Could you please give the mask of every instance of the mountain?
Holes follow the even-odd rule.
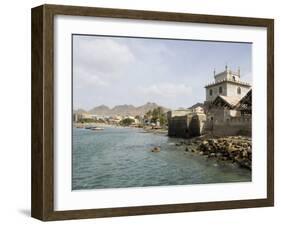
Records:
[[[137,107],[137,111],[140,112],[140,115],[144,115],[146,113],[150,110],[152,110],[158,107],[161,107],[165,110],[163,111],[167,111],[170,110],[164,107],[160,106],[159,106],[155,103],[151,103],[149,102],[144,105]]]
[[[80,108],[77,110],[72,111],[75,113],[81,113],[79,114],[83,113],[87,113],[87,111],[83,109]]]
[[[95,107],[89,111],[91,113],[97,115],[108,115],[109,111],[110,113],[110,108],[108,106],[104,105],[100,105],[100,106]]]
[[[114,106],[111,110],[108,106],[102,105],[98,106],[93,108],[89,111],[91,114],[105,116],[111,116],[118,115],[122,116],[131,115],[129,116],[143,115],[150,110],[152,110],[158,107],[161,107],[165,110],[163,111],[168,111],[169,109],[156,104],[157,103],[151,103],[149,102],[144,105],[137,107],[136,107],[132,105],[120,105]]]
[[[202,103],[197,103],[195,104],[190,107],[189,108],[189,109],[193,109],[199,107],[205,108],[203,107],[206,106]]]

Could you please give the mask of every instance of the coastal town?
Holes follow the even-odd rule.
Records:
[[[73,127],[89,129],[96,131],[102,130],[108,126],[141,128],[145,131],[149,132],[165,134],[170,137],[182,138],[181,142],[174,144],[178,146],[183,146],[185,151],[195,153],[210,158],[215,158],[221,161],[227,161],[236,163],[240,166],[251,169],[252,153],[251,135],[252,101],[252,92],[251,85],[245,81],[241,80],[240,68],[235,72],[226,66],[225,69],[219,73],[213,72],[214,81],[204,87],[206,95],[204,102],[195,104],[188,108],[183,108],[174,110],[165,108],[154,103],[148,103],[142,107],[136,108],[130,105],[126,105],[122,106],[122,112],[103,106],[90,112],[81,109],[73,112]],[[162,147],[155,147],[151,151],[156,152],[160,151]]]

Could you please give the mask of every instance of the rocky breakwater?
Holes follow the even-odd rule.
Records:
[[[229,161],[233,163],[237,163],[239,166],[247,168],[251,170],[252,156],[252,145],[251,138],[247,137],[239,136],[229,136],[231,137],[211,138],[206,139],[202,138],[194,139],[187,142],[181,142],[186,145],[185,151],[196,152],[209,158],[215,158],[222,161]]]

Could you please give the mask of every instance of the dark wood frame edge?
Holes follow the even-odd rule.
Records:
[[[138,215],[151,214],[171,213],[193,211],[213,210],[243,208],[273,206],[274,204],[274,19],[237,17],[206,15],[132,10],[101,8],[69,6],[55,5],[42,5],[32,9],[32,77],[32,160],[31,172],[32,176],[31,187],[31,216],[44,221],[74,219]],[[267,129],[268,133],[267,142],[267,198],[263,199],[194,203],[188,203],[164,205],[131,207],[96,209],[75,210],[63,211],[54,211],[53,170],[53,127],[54,123],[53,116],[53,48],[53,24],[55,15],[66,15],[89,16],[119,18],[153,20],[219,24],[232,25],[267,27],[267,98],[268,102],[267,109]]]

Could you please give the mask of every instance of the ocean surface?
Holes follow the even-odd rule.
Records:
[[[72,179],[72,190],[91,189],[114,188],[134,187],[178,185],[216,183],[237,182],[246,182],[251,181],[251,171],[229,163],[219,162],[214,159],[208,159],[195,153],[185,152],[185,147],[174,145],[182,139],[170,138],[165,135],[149,133],[144,132],[142,129],[126,128],[106,128],[101,131],[95,131],[73,127]],[[151,152],[151,149],[156,146],[160,146],[161,152]]]

